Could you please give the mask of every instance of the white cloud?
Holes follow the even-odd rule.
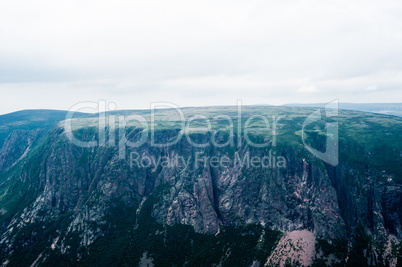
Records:
[[[385,5],[378,1],[350,1],[344,0],[328,3],[316,0],[306,0],[264,1],[260,0],[240,1],[217,0],[195,1],[181,0],[117,1],[39,0],[34,2],[26,0],[4,0],[0,10],[0,113],[31,107],[29,99],[36,99],[38,108],[62,108],[73,105],[72,101],[90,97],[96,100],[102,97],[110,97],[121,107],[134,109],[153,101],[167,99],[186,105],[234,104],[236,99],[242,99],[249,104],[260,103],[282,104],[292,102],[325,102],[335,98],[350,102],[357,99],[362,102],[390,102],[402,99],[390,96],[402,87],[402,33],[402,1],[391,0]],[[373,85],[377,85],[377,90],[363,90]],[[38,97],[44,89],[47,97]]]
[[[373,91],[377,90],[377,85],[371,85],[365,88],[367,89],[365,90],[369,91]]]
[[[315,87],[317,86],[311,85],[304,85],[300,87],[297,91],[297,92],[302,93],[314,93],[320,91]]]

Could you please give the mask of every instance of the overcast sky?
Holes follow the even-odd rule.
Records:
[[[169,101],[181,106],[235,105],[238,98],[245,104],[271,104],[328,102],[338,97],[341,102],[402,102],[402,0],[378,1],[252,1],[225,0],[101,1],[72,0],[64,1],[34,1],[2,0],[0,6],[0,114],[30,108],[68,109],[78,102],[104,100],[116,103],[118,109],[148,108],[152,101]]]

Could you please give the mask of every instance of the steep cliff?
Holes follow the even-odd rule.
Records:
[[[68,264],[117,265],[143,264],[151,262],[157,265],[206,265],[245,266],[297,264],[306,265],[334,264],[356,266],[355,264],[394,266],[401,263],[402,178],[401,174],[402,148],[399,138],[402,128],[402,120],[394,117],[347,111],[340,116],[339,165],[333,166],[318,159],[304,148],[299,132],[302,122],[310,111],[283,108],[284,116],[279,125],[275,144],[272,136],[262,141],[272,144],[262,148],[250,145],[244,137],[234,136],[231,145],[219,146],[211,144],[211,132],[195,132],[171,146],[154,146],[149,138],[139,147],[126,149],[122,159],[118,141],[111,138],[119,135],[119,130],[106,136],[107,145],[88,148],[77,146],[68,139],[62,123],[47,132],[37,130],[12,132],[5,141],[0,155],[1,261],[5,265],[50,265],[56,262]],[[178,138],[181,129],[169,126],[156,129],[155,138],[161,143]],[[75,130],[74,134],[80,141],[99,140],[99,130],[87,125]],[[135,127],[124,129],[128,141],[137,141],[144,132]],[[321,138],[311,133],[310,143],[316,147],[322,146]],[[224,144],[229,136],[223,131],[214,137]],[[258,160],[265,157],[266,162],[250,165],[254,158]],[[260,140],[258,133],[254,133],[255,140]],[[209,144],[198,148],[195,144]]]

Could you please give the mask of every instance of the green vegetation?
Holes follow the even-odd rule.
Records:
[[[344,258],[345,259],[346,259],[348,250],[348,245],[346,240],[341,239],[337,239],[329,241],[327,240],[318,238],[315,247],[316,251],[321,251],[325,257],[329,257],[332,253],[336,258],[341,260],[340,262],[332,266],[345,266]],[[319,266],[327,266],[327,261],[324,259],[318,259],[316,258],[313,265],[314,266],[318,267]]]
[[[166,186],[159,187],[154,195],[149,196],[143,205],[138,220],[138,226],[133,235],[131,247],[125,257],[123,266],[131,266],[139,261],[144,252],[151,258],[156,266],[182,266],[186,264],[189,266],[208,266],[221,263],[224,266],[246,266],[251,264],[255,260],[262,262],[266,260],[275,247],[281,236],[281,232],[265,229],[259,225],[249,225],[239,228],[225,227],[220,230],[219,234],[215,235],[206,235],[195,232],[192,226],[178,224],[171,226],[162,225],[156,222],[151,216],[151,212],[158,195],[164,190],[169,190]]]
[[[79,265],[116,266],[130,266],[138,264],[145,252],[156,266],[170,266],[195,265],[208,266],[219,263],[223,266],[248,266],[255,260],[263,263],[271,253],[281,236],[280,232],[267,229],[259,225],[247,225],[238,228],[230,227],[222,227],[217,235],[207,235],[195,232],[192,226],[178,224],[171,226],[159,224],[151,215],[154,205],[161,199],[164,191],[170,189],[170,185],[161,185],[150,195],[143,205],[139,214],[136,213],[139,203],[135,203],[130,206],[122,199],[115,199],[107,204],[110,208],[104,219],[108,224],[99,226],[100,232],[95,241],[85,248],[80,245],[82,238],[79,233],[66,233],[66,228],[71,222],[71,211],[44,222],[31,223],[16,230],[15,252],[10,259],[13,264],[22,265],[30,265],[42,252],[47,258],[47,264],[64,266]],[[193,108],[185,109],[186,118],[192,115],[204,115],[212,119],[212,130],[207,132],[199,130],[207,126],[204,119],[194,120],[190,127],[195,129],[190,136],[193,141],[202,141],[216,130],[219,143],[226,143],[230,132],[234,130],[234,144],[217,149],[213,152],[233,156],[238,149],[237,126],[243,134],[245,129],[250,135],[251,141],[261,144],[276,139],[276,144],[267,147],[279,155],[289,155],[288,150],[292,146],[293,157],[301,158],[320,167],[323,172],[326,166],[303,147],[301,131],[305,119],[315,109],[280,107],[243,107],[243,117],[241,123],[237,118],[236,108]],[[402,118],[390,116],[350,111],[341,111],[337,119],[339,123],[339,152],[340,166],[345,169],[351,169],[363,177],[368,174],[376,182],[402,183],[402,140],[400,136],[402,129]],[[6,212],[0,215],[0,229],[4,232],[14,215],[18,216],[26,207],[30,207],[43,190],[45,181],[40,176],[45,164],[44,159],[51,146],[63,148],[68,145],[66,139],[60,137],[61,128],[53,128],[32,147],[25,159],[6,171],[0,173],[0,208]],[[343,240],[318,240],[316,249],[322,251],[326,257],[331,254],[342,260],[349,256],[348,265],[354,266],[368,260],[364,252],[380,249],[375,241],[367,232],[363,223],[354,228],[352,249],[348,253],[348,243]],[[64,118],[65,113],[60,113],[43,120],[21,116],[19,120],[0,117],[0,146],[6,137],[13,129],[50,129],[59,120]],[[172,115],[175,111],[158,111],[155,135],[159,141],[166,142],[178,135],[181,129],[179,121]],[[320,151],[324,152],[327,138],[325,122],[331,122],[326,117],[304,128],[305,142]],[[74,133],[79,140],[88,141],[98,139],[97,118],[83,118],[79,120]],[[96,153],[100,148],[96,147],[90,150],[80,148],[71,152],[77,157],[78,167],[88,166],[100,156]],[[268,117],[280,116],[275,133],[264,125],[263,120],[255,120],[245,126],[247,119],[256,114]],[[66,254],[61,254],[59,250],[49,249],[54,238],[61,236],[70,247]],[[365,190],[353,173],[345,173],[343,178],[349,186],[355,186],[358,192]],[[138,133],[142,131],[136,124],[130,124],[125,130],[129,140],[138,138]],[[92,191],[94,200],[88,200],[88,195],[83,194],[83,199],[87,199],[86,205],[97,205],[97,191]],[[392,254],[399,255],[398,264],[402,264],[401,254],[402,246],[394,246]],[[213,118],[217,115],[227,115],[233,117],[233,129],[226,119]],[[193,188],[193,181],[189,179],[184,187],[191,195]],[[7,247],[3,246],[0,250],[0,258],[6,258]],[[326,261],[317,259],[314,266],[323,266]],[[242,177],[254,174],[243,169]],[[250,186],[250,195],[257,191]],[[138,201],[137,196],[130,196],[131,200]],[[135,112],[125,111],[126,116]],[[148,118],[149,113],[140,113]],[[118,137],[119,131],[114,133]],[[211,152],[205,149],[206,154]]]

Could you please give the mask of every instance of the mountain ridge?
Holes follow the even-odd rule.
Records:
[[[401,162],[401,141],[399,137],[402,125],[402,118],[358,112],[341,111],[339,115],[340,143],[340,165],[333,167],[314,157],[304,147],[298,132],[304,120],[315,109],[272,107],[263,108],[243,107],[244,123],[250,116],[258,114],[268,117],[275,114],[285,116],[279,121],[276,145],[265,149],[248,146],[242,138],[243,145],[237,146],[237,140],[233,146],[195,148],[186,138],[171,146],[153,147],[149,140],[140,147],[128,150],[124,159],[119,159],[119,146],[78,147],[69,141],[62,126],[58,125],[49,130],[16,130],[8,136],[1,151],[0,161],[10,169],[0,169],[1,247],[0,261],[11,266],[22,265],[46,266],[56,262],[62,262],[67,265],[83,264],[94,265],[133,265],[147,259],[157,265],[175,264],[179,265],[194,264],[233,266],[238,265],[247,266],[289,262],[293,264],[322,263],[353,266],[362,261],[370,265],[395,265],[400,262],[402,176],[396,164]],[[177,155],[193,161],[197,152],[210,157],[216,156],[233,158],[236,154],[256,156],[268,155],[269,149],[286,159],[286,168],[251,168],[233,165],[216,167],[211,163],[190,168],[180,165],[130,166],[129,155],[133,152],[150,157],[172,157]],[[170,140],[180,132],[168,110],[160,113],[164,127],[156,128],[155,137],[160,143]],[[76,121],[85,126],[73,131],[76,137],[85,142],[99,138],[96,118],[80,118]],[[318,148],[323,145],[318,124],[309,129],[310,138],[306,141]],[[234,109],[186,110],[190,114],[233,114]],[[210,142],[210,133],[193,132],[189,135],[192,141],[199,143]],[[126,127],[126,137],[132,141],[138,140],[141,133],[137,127]],[[228,135],[223,123],[215,120],[212,124],[221,129],[217,139],[224,143]],[[278,257],[278,246],[293,246],[301,251],[291,250],[283,257]],[[304,251],[314,243],[315,253]],[[308,259],[298,260],[296,255],[310,255]],[[257,129],[250,137],[260,140]],[[300,240],[298,231],[308,231]],[[311,244],[307,246],[298,246],[299,242]],[[113,136],[108,132],[106,142]],[[362,129],[366,134],[363,140],[361,133]]]

